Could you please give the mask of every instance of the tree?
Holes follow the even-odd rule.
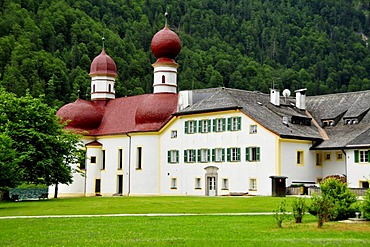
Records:
[[[71,168],[69,164],[78,162],[79,156],[79,135],[65,131],[54,110],[44,103],[43,98],[33,98],[28,92],[25,96],[18,98],[13,94],[0,89],[0,132],[6,134],[1,136],[1,153],[6,153],[6,156],[2,155],[1,158],[2,167],[5,161],[12,160],[8,165],[14,169],[10,172],[17,173],[16,181],[10,181],[1,186],[12,186],[17,183],[25,182],[23,183],[43,184],[48,185],[61,183],[68,184],[72,182]],[[8,150],[15,150],[17,158],[14,158],[14,154]]]
[[[13,143],[10,137],[4,132],[0,134],[0,151],[1,149],[0,156],[0,190],[1,190],[7,187],[12,187],[16,186],[19,182],[22,172],[17,165],[17,155],[16,151],[12,147]]]

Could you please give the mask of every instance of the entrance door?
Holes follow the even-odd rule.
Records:
[[[210,196],[215,196],[216,194],[216,178],[214,177],[207,177],[208,194]]]
[[[122,195],[123,191],[123,175],[118,175],[118,184],[117,193],[121,195]]]
[[[100,179],[96,179],[95,182],[95,192],[96,194],[100,194],[101,190],[101,180]]]

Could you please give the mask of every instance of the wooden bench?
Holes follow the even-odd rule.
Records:
[[[43,193],[39,196],[39,200],[44,199],[42,200],[47,199],[48,199],[48,193]]]

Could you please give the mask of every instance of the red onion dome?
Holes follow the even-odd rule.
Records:
[[[105,49],[103,49],[101,53],[96,57],[94,59],[91,65],[90,70],[90,76],[96,75],[117,77],[117,73],[115,72],[117,71],[115,62],[114,61],[110,56],[106,54]]]
[[[165,27],[154,35],[151,44],[151,48],[154,55],[157,59],[162,58],[167,58],[174,59],[179,53],[181,49],[181,42],[177,34],[169,29],[167,25],[165,25]]]
[[[103,117],[103,111],[97,106],[93,103],[89,101],[79,99],[74,102],[65,105],[58,110],[56,115],[62,118],[62,122],[69,121],[67,127],[68,128],[77,129],[90,130],[95,129],[99,127]]]
[[[162,123],[166,121],[176,110],[177,102],[177,97],[172,94],[167,94],[148,94],[146,98],[141,102],[136,111],[135,119],[135,123],[138,125],[145,124]]]

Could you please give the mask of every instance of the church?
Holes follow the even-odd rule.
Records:
[[[306,89],[295,90],[295,97],[291,97],[289,90],[270,89],[270,94],[227,88],[217,88],[177,91],[177,64],[175,59],[181,50],[181,42],[178,35],[166,26],[155,34],[151,43],[152,52],[157,59],[153,66],[153,93],[127,97],[115,98],[115,79],[117,75],[115,61],[103,50],[92,62],[89,74],[91,78],[91,101],[79,99],[60,108],[57,115],[67,122],[66,129],[81,133],[86,152],[86,164],[71,164],[73,170],[80,170],[73,174],[73,183],[69,185],[59,185],[59,197],[82,196],[149,195],[214,196],[239,194],[272,195],[272,177],[283,177],[288,186],[295,184],[318,184],[326,175],[345,175],[350,188],[369,188],[370,173],[370,91],[366,91],[316,96],[306,96]]]

